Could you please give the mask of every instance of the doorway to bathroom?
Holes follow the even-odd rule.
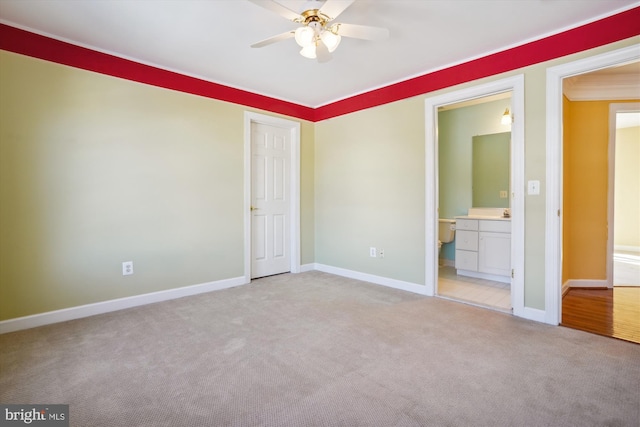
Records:
[[[439,180],[438,278],[437,295],[501,311],[511,312],[510,265],[510,168],[511,122],[511,91],[444,106],[438,108],[438,170]],[[485,228],[493,226],[495,220],[502,228],[503,233],[485,232]],[[484,208],[481,216],[492,219],[477,219],[478,215],[470,215],[470,209]],[[498,273],[493,269],[495,262],[504,262],[504,267]],[[494,244],[486,248],[486,239],[503,243],[500,247]],[[486,257],[499,257],[489,265]],[[448,232],[449,226],[456,231]]]
[[[521,75],[426,99],[426,151],[427,155],[426,216],[426,281],[428,294],[515,314],[524,317],[524,208],[524,81]],[[455,221],[453,236],[446,237],[449,221]]]

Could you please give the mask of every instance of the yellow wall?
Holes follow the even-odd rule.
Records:
[[[244,107],[93,73],[6,52],[0,52],[0,320],[119,298],[243,276],[244,242],[243,219],[243,133]],[[313,262],[313,163],[313,123],[301,123],[301,193],[302,263]],[[121,262],[133,260],[135,275],[122,277]]]
[[[572,102],[565,99],[564,124],[563,175],[563,281],[574,279],[606,280],[607,249],[608,181],[609,106],[613,101],[580,101]]]
[[[615,155],[615,207],[614,246],[620,246],[640,250],[640,126],[618,129],[616,134]]]

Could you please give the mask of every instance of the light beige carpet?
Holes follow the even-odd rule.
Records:
[[[0,336],[0,403],[70,403],[71,426],[581,426],[636,426],[640,417],[640,345],[569,329],[531,322],[505,314],[435,298],[430,298],[318,272],[288,274],[256,280],[249,285]]]

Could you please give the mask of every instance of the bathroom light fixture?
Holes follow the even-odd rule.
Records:
[[[511,124],[512,122],[512,118],[510,113],[509,108],[506,108],[504,113],[502,116],[501,120],[501,124],[506,125]]]

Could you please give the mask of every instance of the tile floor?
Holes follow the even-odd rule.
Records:
[[[463,276],[458,276],[454,267],[444,266],[439,266],[438,294],[439,296],[469,303],[505,312],[511,313],[511,305],[510,284]]]

